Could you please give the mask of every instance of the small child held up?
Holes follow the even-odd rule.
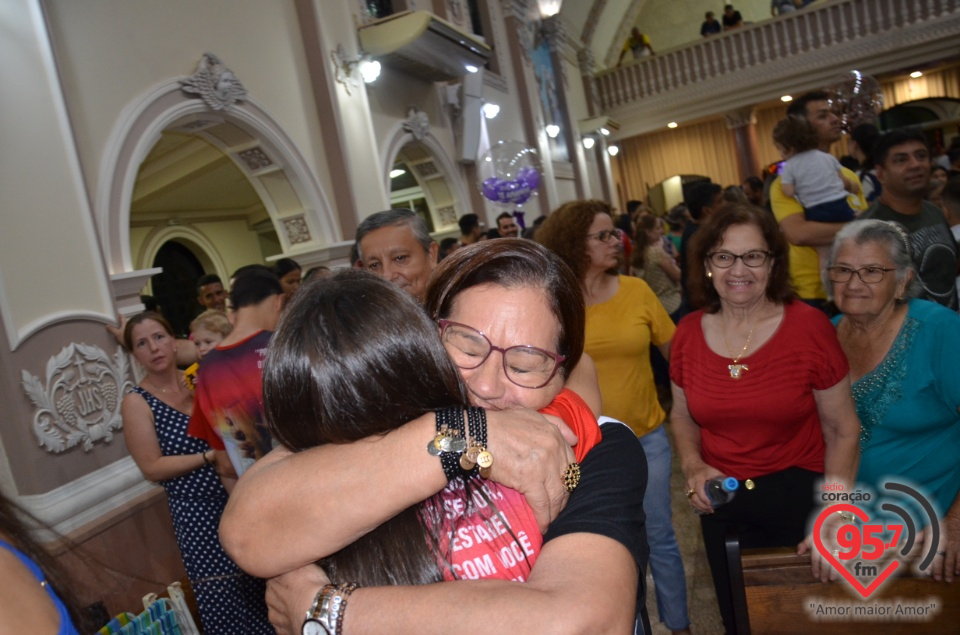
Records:
[[[197,347],[197,354],[198,362],[192,365],[184,371],[184,377],[188,386],[191,390],[195,389],[195,383],[200,361],[205,354],[214,348],[229,335],[233,327],[225,312],[211,309],[203,312],[190,323],[191,339]]]
[[[819,142],[815,131],[805,119],[789,116],[777,122],[772,133],[774,145],[785,161],[781,173],[781,185],[783,193],[789,197],[795,197],[804,207],[806,220],[829,223],[842,223],[852,221],[856,213],[847,200],[848,193],[855,194],[859,192],[859,185],[842,175],[840,162],[833,156],[818,149]],[[819,247],[817,250],[821,263],[825,262],[829,247]]]

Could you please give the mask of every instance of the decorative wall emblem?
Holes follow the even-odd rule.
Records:
[[[421,140],[426,137],[429,132],[430,124],[427,114],[415,107],[409,107],[407,114],[408,116],[402,125],[403,130],[411,134],[417,140]]]
[[[440,219],[441,224],[443,226],[456,224],[457,220],[456,211],[453,206],[448,206],[437,209],[437,214]]]
[[[216,56],[210,53],[205,53],[200,61],[196,72],[188,79],[180,80],[181,88],[184,92],[199,95],[209,108],[215,111],[230,109],[235,103],[244,101],[247,94],[246,90],[231,70],[226,67]]]
[[[256,171],[273,165],[273,162],[270,158],[261,148],[257,147],[246,150],[238,153],[239,158],[242,160],[249,170]]]
[[[308,242],[311,240],[311,235],[307,224],[303,216],[283,219],[283,224],[288,236],[288,240],[291,245]]]
[[[420,177],[425,179],[440,175],[440,172],[436,165],[432,160],[428,160],[413,166]]]
[[[112,358],[99,347],[83,344],[71,343],[48,361],[45,372],[46,384],[26,370],[22,370],[22,384],[26,394],[37,408],[33,422],[33,428],[40,446],[52,453],[58,453],[80,444],[85,451],[91,451],[97,441],[110,442],[113,437],[113,431],[121,428],[120,402],[122,397],[132,385],[128,378],[128,357],[120,346]]]

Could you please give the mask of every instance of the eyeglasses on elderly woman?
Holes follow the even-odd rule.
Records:
[[[618,241],[620,241],[624,235],[621,229],[613,229],[609,230],[603,230],[593,234],[588,234],[586,238],[593,238],[598,240],[601,242],[607,242],[612,236]]]
[[[707,257],[713,266],[724,269],[732,267],[739,258],[747,267],[756,268],[765,264],[771,253],[767,251],[758,250],[754,250],[739,254],[735,254],[725,251],[718,251],[707,254]]]
[[[840,283],[845,283],[851,280],[855,273],[864,284],[875,284],[882,281],[886,272],[895,271],[895,268],[871,267],[865,267],[858,269],[854,269],[844,266],[833,266],[827,268],[829,278],[831,282]]]
[[[521,387],[533,389],[541,388],[549,383],[566,357],[531,346],[521,345],[504,348],[493,345],[483,333],[469,326],[441,318],[438,322],[441,329],[441,340],[455,365],[462,369],[474,369],[482,365],[494,349],[502,354],[503,367],[508,380]]]

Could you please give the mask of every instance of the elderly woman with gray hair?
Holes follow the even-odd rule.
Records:
[[[882,483],[891,480],[916,484],[932,503],[940,517],[941,539],[932,569],[933,577],[949,581],[960,572],[960,414],[960,315],[933,302],[910,298],[916,279],[908,235],[897,223],[875,220],[861,220],[850,223],[837,235],[823,276],[842,315],[835,317],[838,339],[849,361],[853,393],[862,427],[860,465],[857,480],[883,494]]]

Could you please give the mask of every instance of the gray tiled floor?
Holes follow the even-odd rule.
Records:
[[[715,594],[703,546],[699,523],[686,501],[682,474],[674,452],[672,483],[672,508],[674,525],[687,579],[688,603],[692,632],[696,635],[721,635],[724,631],[717,607]],[[648,572],[647,579],[647,605],[651,620],[654,635],[669,635],[670,631],[659,621],[657,612],[653,578]],[[669,423],[666,428],[669,434]]]

